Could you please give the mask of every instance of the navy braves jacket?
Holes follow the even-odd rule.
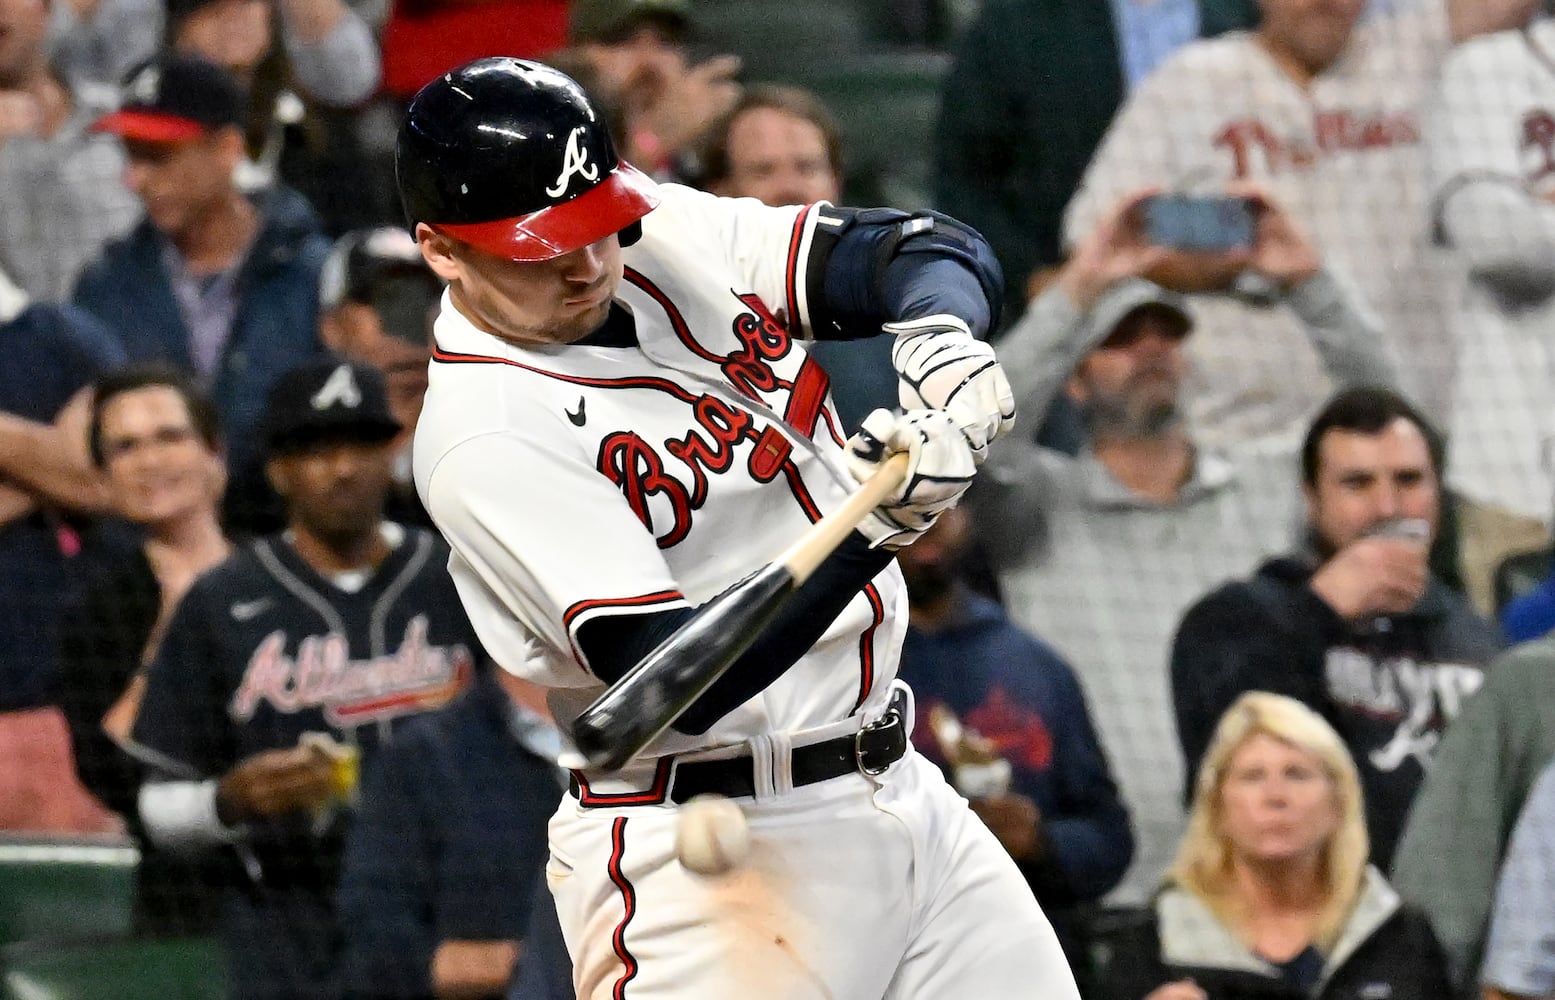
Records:
[[[1012,793],[1032,798],[1042,814],[1043,859],[1022,865],[1023,873],[1066,944],[1073,945],[1070,909],[1098,899],[1118,883],[1132,859],[1133,841],[1128,819],[1074,672],[1050,647],[1016,627],[997,603],[963,589],[952,621],[936,633],[909,627],[898,674],[915,690],[918,713],[914,744],[943,767],[925,718],[933,704],[944,703],[968,725],[993,742],[1012,766]]]
[[[353,998],[432,998],[430,971],[434,949],[443,940],[523,940],[536,893],[548,892],[541,877],[548,854],[546,825],[563,794],[557,767],[522,745],[513,725],[513,705],[489,671],[459,701],[406,725],[379,755],[377,767],[365,786],[356,822],[348,840],[338,897],[345,948],[346,993]],[[527,947],[520,961],[545,961],[547,956]],[[570,966],[562,952],[562,976],[570,980]]]
[[[1498,628],[1477,614],[1463,596],[1433,578],[1421,600],[1408,613],[1355,624],[1339,617],[1308,585],[1317,565],[1315,558],[1306,555],[1269,560],[1251,580],[1231,582],[1205,596],[1184,615],[1173,645],[1171,668],[1176,719],[1188,777],[1186,796],[1221,715],[1243,691],[1264,690],[1296,698],[1323,715],[1345,739],[1357,765],[1363,789],[1374,865],[1387,870],[1409,806],[1442,731],[1482,682],[1484,669],[1503,646]]]
[[[232,331],[211,389],[230,443],[230,466],[239,474],[258,463],[256,428],[271,384],[281,374],[322,350],[317,336],[319,274],[330,245],[311,206],[296,192],[277,186],[260,200],[261,227],[241,266]],[[178,307],[163,255],[167,240],[144,219],[128,235],[106,247],[101,256],[84,270],[74,291],[74,301],[118,332],[129,361],[165,360],[193,371],[191,336]]]

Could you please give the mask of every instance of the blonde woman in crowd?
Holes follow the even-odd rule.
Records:
[[[1188,831],[1147,922],[1120,935],[1104,975],[1103,1000],[1239,1000],[1287,998],[1433,1000],[1449,995],[1444,957],[1424,917],[1404,906],[1377,870],[1369,866],[1362,798],[1355,765],[1340,736],[1315,712],[1291,698],[1253,691],[1239,698],[1221,719],[1198,775]]]

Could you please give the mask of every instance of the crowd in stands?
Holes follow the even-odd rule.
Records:
[[[0,569],[0,833],[38,838],[104,838],[137,846],[134,935],[219,939],[232,998],[570,998],[570,968],[546,884],[546,822],[568,787],[544,693],[488,661],[446,574],[448,551],[415,494],[410,458],[442,288],[397,214],[392,151],[400,114],[419,86],[471,58],[499,53],[554,62],[590,90],[626,159],[660,179],[782,206],[900,191],[983,232],[1005,270],[1004,312],[992,335],[1021,412],[1019,430],[994,446],[967,502],[900,555],[912,614],[900,672],[917,693],[914,745],[942,768],[1011,855],[1056,927],[1086,996],[1103,1000],[1217,1000],[1236,997],[1555,998],[1555,395],[1555,15],[1535,0],[871,0],[797,4],[822,27],[806,40],[766,35],[777,4],[746,0],[0,0]],[[938,88],[936,120],[884,122],[933,147],[867,150],[834,48],[840,17],[859,31],[861,65],[909,64]],[[817,345],[841,425],[898,400],[887,338]],[[1220,199],[1247,212],[1246,240],[1203,250],[1162,239],[1150,213],[1164,194]],[[772,46],[792,53],[790,70],[762,76]]]

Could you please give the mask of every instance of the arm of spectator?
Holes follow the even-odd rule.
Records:
[[[1344,622],[1307,587],[1297,587],[1288,595],[1271,593],[1267,602],[1256,593],[1262,581],[1230,583],[1200,600],[1185,614],[1173,641],[1170,668],[1174,710],[1185,767],[1184,801],[1191,801],[1197,772],[1218,721],[1240,694],[1250,690],[1266,690],[1314,705],[1321,702],[1324,655],[1331,638],[1344,628]],[[1292,630],[1286,623],[1326,623],[1313,631]]]
[[[319,102],[335,107],[351,107],[366,101],[378,87],[381,74],[381,59],[379,47],[367,23],[340,0],[281,0],[280,7],[286,50],[299,87]]]
[[[71,733],[77,772],[83,785],[114,811],[126,816],[134,813],[141,778],[140,767],[105,730],[104,719],[135,675],[139,663],[127,635],[135,629],[127,602],[102,584],[92,586],[65,618],[73,623],[62,635],[59,662],[59,705]]]
[[[84,512],[105,511],[109,506],[106,486],[89,459],[86,430],[90,416],[92,389],[80,389],[61,410],[51,425],[32,421],[0,411],[0,475],[12,485],[24,488],[40,501]]]
[[[1513,997],[1547,998],[1555,995],[1555,769],[1547,768],[1533,789],[1516,824],[1496,887],[1485,961],[1480,977],[1485,987]]]
[[[1478,36],[1517,28],[1525,24],[1538,8],[1538,4],[1523,0],[1446,0],[1447,14],[1452,42],[1456,44]]]
[[[1128,816],[1091,719],[1083,693],[1072,671],[1048,651],[1040,648],[1034,651],[1057,661],[1057,692],[1063,708],[1054,715],[1063,722],[1053,727],[1053,758],[1059,785],[1059,805],[1044,818],[1043,835],[1051,862],[1062,872],[1065,892],[1056,901],[1088,902],[1101,898],[1121,880],[1133,857],[1134,843]]]
[[[1473,279],[1512,306],[1541,302],[1555,292],[1555,205],[1531,191],[1525,179],[1523,128],[1515,127],[1515,114],[1529,114],[1527,128],[1537,128],[1536,105],[1509,92],[1490,113],[1485,102],[1485,81],[1502,79],[1503,39],[1484,39],[1459,48],[1447,57],[1438,82],[1423,110],[1422,134],[1427,156],[1427,182],[1433,194],[1436,237],[1462,261]],[[1482,0],[1471,0],[1465,8],[1476,11]],[[1492,7],[1501,0],[1483,0],[1484,7]],[[1521,48],[1525,43],[1519,39],[1508,42]]]
[[[1544,762],[1527,760],[1545,740],[1517,722],[1526,718],[1531,726],[1542,727],[1542,713],[1526,711],[1526,684],[1543,686],[1554,664],[1539,646],[1524,646],[1503,656],[1490,669],[1485,687],[1467,702],[1447,730],[1414,800],[1395,856],[1392,881],[1402,896],[1425,912],[1447,956],[1454,983],[1463,987],[1475,981],[1498,870],[1526,788],[1518,776],[1528,772],[1527,782]]]
[[[29,516],[38,509],[38,504],[32,494],[22,489],[0,482],[0,528]]]
[[[499,994],[510,982],[523,950],[521,941],[490,941],[448,940],[439,943],[432,962],[433,993],[440,1000],[479,1000]]]
[[[438,944],[434,918],[434,880],[438,875],[434,847],[428,840],[428,820],[421,803],[437,798],[435,781],[418,761],[428,759],[419,746],[414,729],[384,749],[364,778],[359,808],[346,843],[338,893],[344,949],[342,964],[349,994],[364,997],[421,997],[434,995],[434,958]]]

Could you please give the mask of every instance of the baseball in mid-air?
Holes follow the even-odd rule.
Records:
[[[751,843],[748,823],[741,809],[729,799],[715,795],[702,795],[691,799],[681,808],[676,840],[677,856],[684,867],[700,875],[715,876],[726,874],[744,861],[749,854]]]

